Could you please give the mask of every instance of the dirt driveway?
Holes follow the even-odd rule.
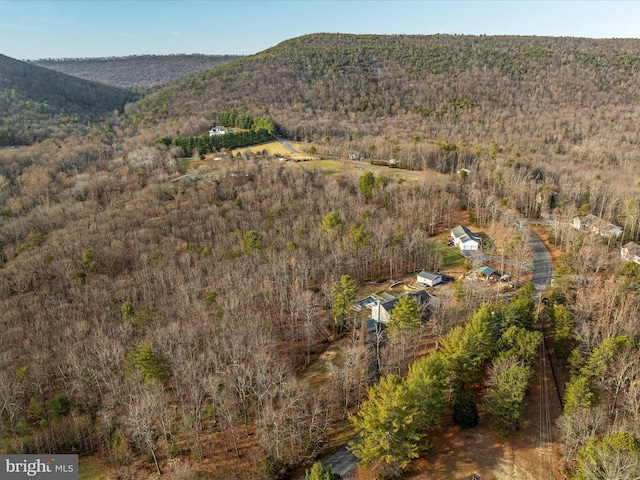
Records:
[[[547,361],[540,358],[523,413],[523,417],[526,421],[522,429],[508,439],[503,439],[491,430],[489,416],[481,411],[480,425],[476,429],[464,430],[452,425],[434,431],[430,438],[431,449],[419,461],[415,462],[416,471],[407,474],[405,478],[415,480],[460,480],[472,478],[475,473],[480,480],[555,480],[565,478],[562,472],[562,457],[555,429],[556,420],[561,414],[560,402],[554,384],[551,369]]]

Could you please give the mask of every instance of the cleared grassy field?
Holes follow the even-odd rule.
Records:
[[[337,160],[321,159],[304,151],[309,148],[310,144],[298,142],[290,142],[291,147],[299,153],[291,153],[278,140],[251,146],[233,149],[230,153],[235,157],[238,153],[243,155],[247,152],[258,154],[265,151],[270,155],[293,161],[289,164],[295,168],[305,168],[320,171],[327,175],[339,174],[347,172],[355,172],[358,176],[367,171],[372,171],[376,174],[383,174],[401,181],[410,180],[416,180],[422,177],[425,173],[399,169],[395,169],[383,166],[373,166],[366,163],[362,164]],[[206,160],[212,160],[217,157],[223,157],[222,153],[210,153],[206,155]],[[195,167],[194,162],[191,162],[190,167]],[[431,171],[430,175],[435,174]]]
[[[312,145],[308,144],[299,142],[290,142],[291,145],[293,149],[299,152],[305,152]]]
[[[79,458],[79,465],[78,480],[107,480],[107,466],[98,459],[90,457]]]
[[[325,175],[341,174],[349,172],[355,175],[359,176],[370,170],[377,175],[382,174],[401,181],[410,180],[418,180],[422,174],[409,171],[369,165],[362,165],[351,162],[346,162],[335,160],[324,159],[322,160],[312,160],[290,164],[295,167],[322,171]]]
[[[262,152],[265,150],[271,155],[276,156],[280,156],[288,159],[297,160],[302,160],[313,159],[312,155],[303,152],[306,147],[304,144],[298,143],[290,143],[293,149],[301,153],[290,153],[279,141],[273,141],[271,142],[241,148],[233,149],[233,154],[235,155],[239,152],[244,155],[248,151],[255,154]]]
[[[308,161],[293,163],[292,166],[298,168],[303,168],[313,170],[318,170],[328,175],[341,173],[354,168],[353,166],[340,161],[332,160],[310,160]]]

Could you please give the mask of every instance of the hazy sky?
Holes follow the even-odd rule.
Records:
[[[468,34],[569,36],[603,38],[640,38],[640,1],[535,1],[513,0],[491,1],[469,0],[465,1],[331,0],[294,0],[282,1],[260,0],[166,0],[162,1],[88,0],[62,1],[0,0],[0,53],[18,59],[96,57],[147,54],[200,53],[209,54],[254,54],[290,38],[310,33],[325,32],[391,34]]]

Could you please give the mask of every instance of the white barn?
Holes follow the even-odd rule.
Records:
[[[434,273],[422,270],[417,276],[417,283],[422,286],[428,286],[432,287],[442,282],[443,278],[441,274]]]

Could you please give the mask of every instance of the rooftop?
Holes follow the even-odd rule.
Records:
[[[489,276],[495,272],[493,269],[487,266],[480,266],[482,267],[478,267],[475,271],[484,275]]]

